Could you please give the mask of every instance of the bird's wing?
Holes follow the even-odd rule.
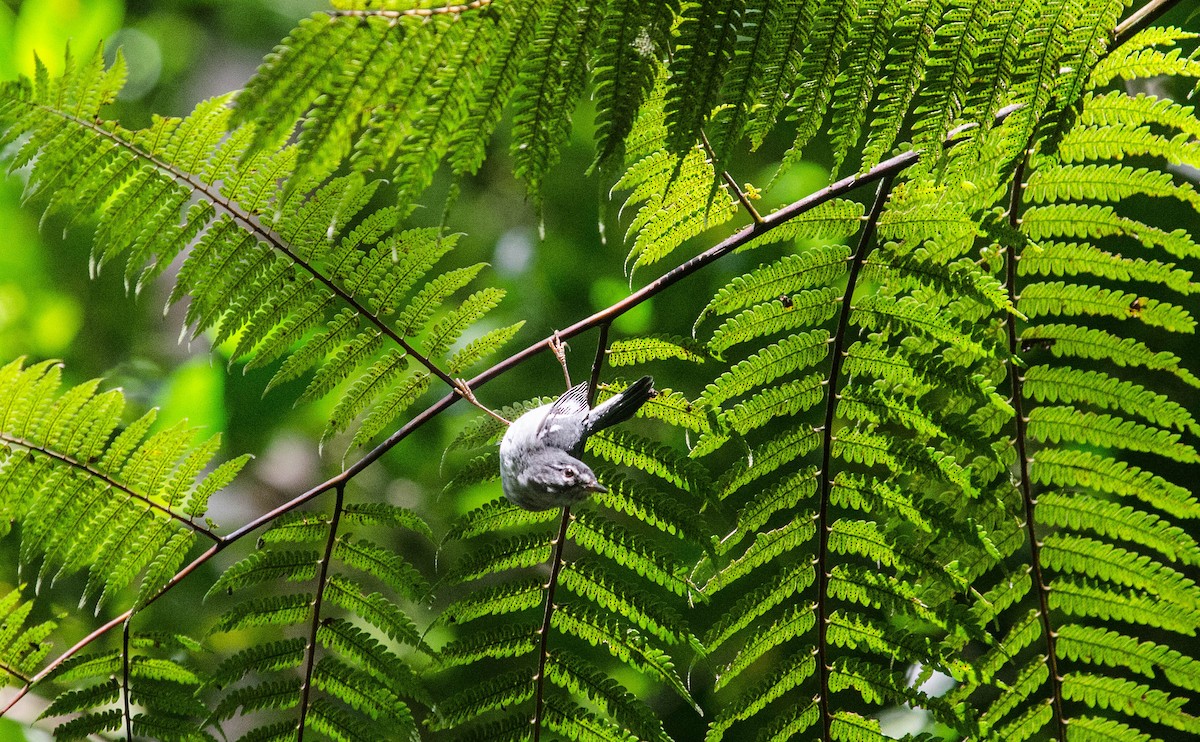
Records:
[[[584,382],[573,387],[556,400],[550,407],[537,429],[537,437],[544,445],[566,451],[571,451],[582,444],[585,430],[584,421],[590,408],[588,402],[588,383]]]

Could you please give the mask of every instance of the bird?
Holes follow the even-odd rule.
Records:
[[[594,408],[588,404],[588,382],[574,386],[556,400],[525,413],[509,426],[500,443],[500,468],[502,488],[507,499],[522,509],[536,511],[569,506],[595,493],[607,492],[607,488],[599,482],[593,470],[578,458],[588,437],[594,432],[627,420],[653,396],[653,378],[644,375],[621,392]]]

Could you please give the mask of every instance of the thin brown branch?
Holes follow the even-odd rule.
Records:
[[[1052,704],[1057,722],[1057,740],[1065,742],[1068,737],[1067,722],[1063,706],[1062,681],[1057,664],[1056,634],[1051,619],[1048,599],[1050,588],[1042,569],[1041,544],[1037,536],[1036,500],[1032,492],[1029,468],[1030,459],[1027,449],[1027,419],[1024,412],[1023,379],[1015,363],[1020,349],[1015,315],[1008,313],[1004,320],[1007,332],[1009,356],[1008,364],[1015,421],[1015,442],[1019,471],[1019,486],[1023,503],[1026,535],[1030,545],[1031,574],[1038,597],[1040,618],[1046,646],[1049,676],[1052,692]],[[1019,160],[1013,175],[1012,188],[1008,210],[1008,224],[1016,231],[1019,227],[1025,174],[1028,158],[1027,151]],[[1017,283],[1016,265],[1019,257],[1014,246],[1008,246],[1005,256],[1006,281],[1010,303],[1016,308],[1019,294]]]
[[[305,649],[303,665],[304,675],[299,704],[299,718],[297,726],[297,742],[303,742],[306,719],[309,710],[318,633],[321,621],[321,612],[325,588],[328,582],[328,572],[337,538],[337,532],[344,505],[344,486],[337,486],[333,511],[329,525],[329,532],[320,565],[312,608],[308,639]]]
[[[552,542],[551,568],[548,581],[544,586],[546,593],[543,621],[538,632],[539,638],[538,668],[533,678],[535,688],[534,697],[534,715],[531,721],[533,732],[532,742],[539,742],[540,738],[544,708],[544,685],[545,669],[548,656],[548,641],[555,604],[554,599],[558,579],[563,563],[562,557],[566,540],[567,529],[572,519],[569,508],[563,506],[558,533]]]
[[[136,492],[89,465],[64,454],[59,453],[17,437],[0,433],[0,442],[38,453],[77,469],[101,481],[107,486],[124,493],[131,498],[180,522],[193,530],[203,534],[214,541],[219,541],[221,537],[203,525],[195,523],[189,518],[153,501],[147,496]]]
[[[473,2],[458,4],[447,4],[442,6],[422,8],[422,7],[399,10],[366,9],[356,10],[350,9],[325,11],[335,17],[378,17],[391,18],[412,17],[427,18],[442,15],[460,15],[467,12],[483,8],[491,4],[492,0],[474,0]]]
[[[817,592],[816,597],[817,651],[819,706],[824,731],[822,739],[830,739],[832,716],[829,704],[831,667],[827,655],[827,634],[828,546],[830,528],[829,502],[833,480],[831,473],[834,419],[838,400],[838,387],[847,341],[852,301],[861,269],[872,247],[876,227],[888,198],[895,175],[890,173],[880,180],[875,197],[854,253],[850,259],[851,264],[831,350],[831,365],[828,381],[827,396],[823,430],[821,475],[817,522],[819,544],[815,562]]]
[[[1166,12],[1178,4],[1178,0],[1151,0],[1116,26],[1113,35],[1113,41],[1110,48],[1115,49],[1127,41],[1136,34],[1153,23]]]
[[[738,185],[736,181],[728,171],[722,169],[721,174],[723,179],[736,195],[738,200],[756,224],[761,224],[763,219],[748,196]],[[702,143],[715,169],[717,163],[715,152],[703,129],[700,133]]]

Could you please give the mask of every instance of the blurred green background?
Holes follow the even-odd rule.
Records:
[[[223,434],[226,457],[249,451],[258,458],[232,488],[213,501],[211,515],[225,532],[295,496],[358,456],[337,439],[317,448],[330,403],[293,406],[303,381],[261,396],[272,368],[246,373],[204,337],[181,336],[181,306],[163,313],[169,286],[165,280],[131,293],[117,264],[90,277],[91,223],[57,214],[43,221],[38,204],[22,206],[20,176],[0,181],[0,363],[21,356],[63,359],[68,384],[103,376],[106,387],[121,386],[131,402],[130,419],[152,406],[161,406],[160,425],[186,418],[205,435]],[[623,272],[625,223],[608,197],[609,182],[585,173],[592,160],[592,115],[584,106],[561,162],[548,179],[541,215],[511,175],[503,129],[482,172],[465,183],[446,220],[450,229],[465,235],[442,267],[488,261],[479,283],[503,287],[510,293],[492,320],[506,324],[522,319],[527,323],[510,350],[516,350],[628,295],[630,282]],[[111,115],[130,127],[144,126],[153,114],[184,116],[201,99],[237,89],[252,75],[260,59],[305,15],[328,5],[319,0],[33,0],[0,6],[0,79],[32,72],[34,49],[52,70],[59,66],[67,43],[84,55],[103,42],[109,58],[120,45],[129,63],[129,84]],[[442,461],[446,443],[474,413],[461,404],[428,430],[401,445],[353,482],[360,495],[421,507],[440,538],[453,517],[496,495],[498,485],[435,500],[453,465]],[[688,335],[701,298],[759,262],[758,255],[736,255],[629,314],[614,327],[614,337],[648,331]],[[552,357],[536,359],[482,389],[480,399],[493,407],[562,390],[561,376]],[[764,213],[829,183],[828,148],[812,147],[816,162],[804,163],[773,183],[759,207]],[[96,624],[91,612],[76,609],[72,581],[64,580],[38,609],[37,619],[56,618],[64,627],[55,643],[61,648]],[[230,553],[151,608],[151,621],[174,626],[198,602],[217,571],[242,554]],[[772,181],[775,163],[790,142],[780,138],[737,165],[733,176],[761,187]],[[693,397],[711,373],[678,365],[652,369],[660,388],[676,388]],[[450,181],[443,177],[431,188],[413,219],[416,224],[441,224]],[[594,352],[594,335],[572,342],[572,371],[583,379]],[[677,254],[690,255],[724,237],[746,221],[741,219],[706,233]],[[1193,370],[1200,370],[1193,339],[1170,338],[1164,346],[1185,357]],[[431,545],[415,545],[409,555],[429,575],[437,557]],[[0,720],[0,742],[26,738],[14,720]],[[16,539],[0,540],[0,564],[16,565]],[[20,583],[15,568],[0,570],[0,594]],[[1156,222],[1183,225],[1190,215],[1181,208],[1177,214],[1156,214]],[[654,266],[635,275],[633,286],[643,285],[664,270]],[[1195,391],[1180,388],[1181,402],[1195,409]],[[26,703],[19,720],[36,715],[36,703]],[[110,615],[129,601],[117,598],[104,611]]]

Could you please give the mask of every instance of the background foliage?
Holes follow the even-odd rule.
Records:
[[[1129,11],[1119,3],[592,3],[511,3],[429,18],[364,21],[333,47],[317,3],[44,3],[3,10],[5,79],[33,74],[31,48],[58,76],[68,35],[79,71],[102,38],[108,65],[120,44],[130,72],[118,102],[98,113],[131,132],[245,85],[232,123],[265,119],[241,144],[268,158],[306,112],[286,193],[299,199],[332,175],[324,206],[254,212],[292,246],[321,244],[303,229],[375,218],[381,256],[404,251],[437,228],[461,236],[428,274],[475,279],[425,324],[424,351],[467,296],[480,297],[458,315],[473,338],[515,327],[514,351],[607,306],[751,220],[707,161],[764,190],[762,214],[913,146],[935,152],[954,125],[975,120],[991,132],[885,180],[888,210],[875,213],[871,184],[806,215],[615,319],[605,380],[655,373],[662,395],[635,421],[592,447],[614,494],[574,513],[547,654],[538,631],[557,514],[521,515],[497,503],[492,426],[461,403],[305,507],[219,552],[164,596],[57,669],[2,722],[78,733],[99,729],[161,739],[197,731],[285,736],[301,717],[314,735],[365,739],[407,728],[429,737],[521,738],[533,708],[531,674],[545,655],[547,738],[785,738],[803,728],[842,739],[925,731],[942,737],[1166,739],[1195,732],[1196,650],[1195,443],[1194,310],[1196,120],[1192,112],[1125,102],[1147,92],[1185,102],[1197,76],[1193,39],[1164,32],[1111,62],[1107,34]],[[146,420],[124,466],[95,437],[94,465],[135,493],[159,491],[151,469],[182,461],[172,504],[209,516],[225,535],[339,472],[446,388],[364,434],[350,381],[329,396],[249,360],[238,327],[209,326],[188,301],[160,311],[189,268],[162,263],[163,278],[138,282],[141,259],[88,271],[122,233],[64,206],[41,216],[54,187],[22,206],[23,173],[4,182],[0,229],[12,239],[0,259],[0,349],[5,360],[26,356],[23,388],[66,382],[27,414],[47,422],[20,439],[48,449],[93,426]],[[39,524],[3,499],[16,524],[4,538],[1,651],[25,645],[18,676],[28,677],[95,627],[137,605],[208,543],[203,532],[165,518],[142,552],[127,547],[149,520],[98,522],[97,548],[35,545]],[[512,418],[531,395],[557,395],[562,377],[548,355],[506,371],[479,394]],[[201,472],[213,452],[233,470],[252,451],[241,477],[196,508]],[[34,455],[6,459],[9,480],[52,491],[58,483]],[[343,67],[309,70],[280,51],[256,78],[258,61],[285,36],[301,60],[333,59]],[[1019,322],[1024,388],[1011,386],[1008,323]],[[63,419],[49,409],[58,393],[100,376]],[[572,342],[572,373],[587,377],[596,333]],[[1027,537],[1026,481],[1036,490],[1039,553]],[[387,348],[328,371],[383,369]],[[1018,226],[1006,216],[1012,176],[1024,183]],[[1158,22],[1188,28],[1196,8],[1185,1]],[[854,314],[840,324],[841,291],[858,280]],[[187,145],[215,152],[225,120]],[[375,403],[423,372],[412,360]],[[379,39],[397,25],[413,46],[388,50]],[[1014,99],[1027,105],[992,129],[993,116]],[[1043,658],[1056,653],[1068,682],[1054,682]],[[825,418],[829,377],[840,392],[835,418]],[[1019,279],[1006,272],[1005,251],[1020,251]],[[1027,141],[1039,143],[1026,171],[1016,170]],[[434,358],[445,369],[462,342]],[[516,91],[507,110],[490,96]],[[1017,316],[1007,286],[1021,284]],[[62,358],[62,372],[34,363]]]

